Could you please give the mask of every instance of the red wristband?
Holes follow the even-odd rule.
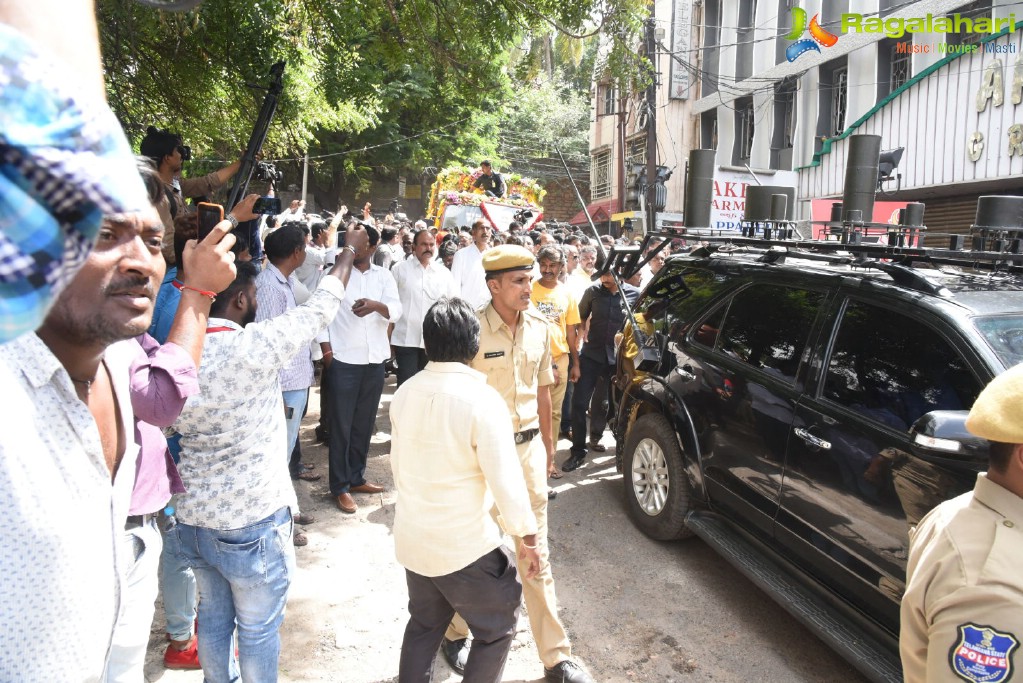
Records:
[[[213,303],[216,299],[216,292],[200,289],[186,285],[175,279],[171,282],[175,288],[179,290],[190,290],[208,297]]]

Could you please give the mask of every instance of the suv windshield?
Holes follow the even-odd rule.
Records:
[[[1017,315],[1010,316],[995,316],[975,318],[973,322],[977,328],[1005,366],[1009,368],[1023,362],[1023,316]]]

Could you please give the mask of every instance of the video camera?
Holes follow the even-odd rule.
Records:
[[[534,214],[531,210],[527,209],[521,209],[514,214],[513,219],[517,222],[523,225],[526,225],[528,221]]]
[[[258,161],[254,173],[256,179],[263,182],[279,183],[283,178],[284,174],[272,162],[262,161]]]

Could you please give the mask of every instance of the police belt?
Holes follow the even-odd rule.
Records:
[[[521,431],[514,434],[515,443],[518,445],[530,442],[539,432],[538,428]]]

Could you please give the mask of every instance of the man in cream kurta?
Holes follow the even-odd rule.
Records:
[[[465,679],[479,682],[500,681],[514,635],[522,589],[516,575],[515,559],[503,544],[501,531],[490,513],[495,501],[506,530],[519,541],[519,555],[528,579],[539,569],[535,521],[513,442],[511,423],[499,394],[487,385],[485,376],[466,365],[479,347],[479,324],[472,309],[461,299],[441,299],[426,315],[423,334],[429,361],[425,369],[408,380],[395,394],[390,410],[392,433],[391,465],[398,494],[393,531],[397,558],[407,571],[410,618],[405,632],[398,676],[403,683],[430,682],[435,652],[456,609],[468,620],[476,639],[465,666]]]

